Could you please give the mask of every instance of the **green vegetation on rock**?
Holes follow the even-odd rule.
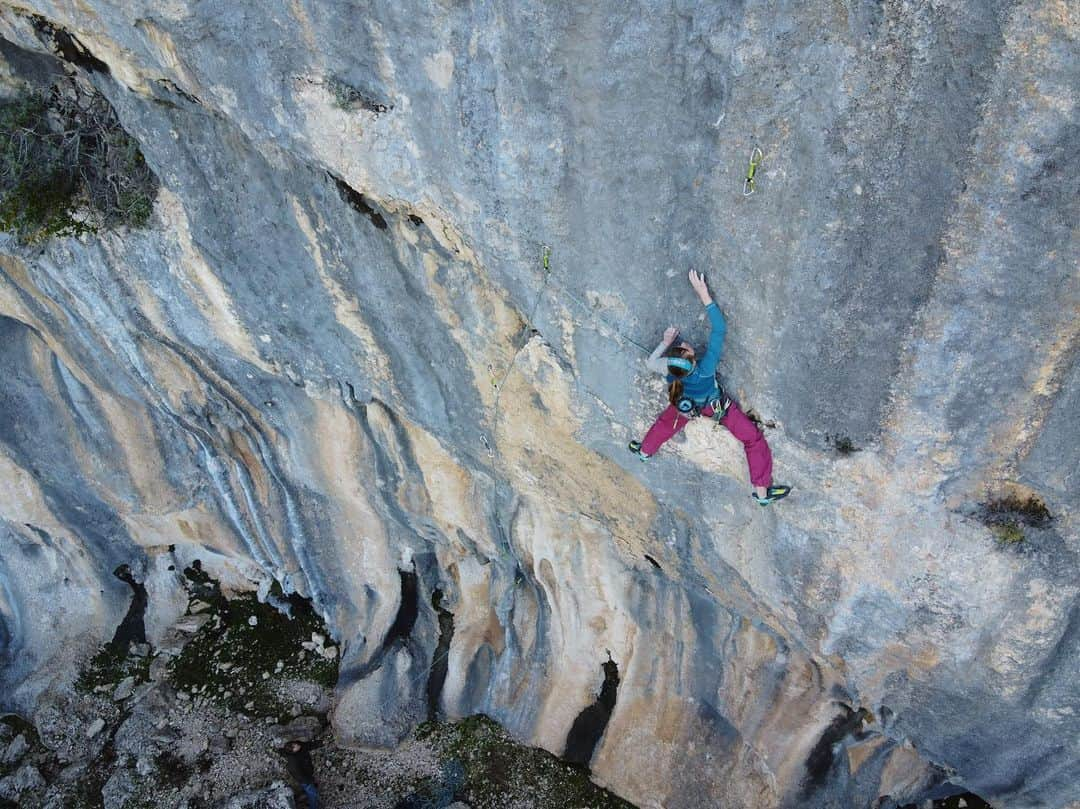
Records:
[[[992,525],[991,530],[1000,542],[1009,545],[1020,543],[1025,539],[1025,532],[1015,521]]]
[[[115,685],[126,677],[133,677],[135,686],[148,680],[151,661],[149,656],[137,656],[129,653],[127,644],[110,642],[103,646],[80,672],[75,684],[77,689],[84,693],[93,692],[96,688]]]
[[[831,445],[837,453],[844,456],[852,454],[859,451],[859,449],[850,438],[845,435],[839,434],[826,434],[826,442]]]
[[[54,236],[66,236],[125,226],[134,227],[145,226],[150,216],[158,183],[136,142],[121,126],[109,102],[98,93],[80,92],[72,85],[46,93],[29,93],[0,105],[0,229],[14,233],[22,242],[36,244]]]
[[[1027,538],[1025,527],[1042,528],[1051,523],[1052,517],[1044,502],[1033,494],[1022,495],[1011,492],[1003,496],[990,499],[982,505],[981,518],[1002,545],[1011,546],[1019,545]]]
[[[587,771],[562,761],[544,750],[527,747],[515,742],[503,728],[486,716],[476,715],[455,723],[428,722],[418,729],[417,736],[435,748],[444,764],[444,772],[452,778],[460,772],[461,785],[449,784],[455,788],[455,798],[463,800],[476,809],[499,809],[519,803],[543,809],[632,809],[632,805],[590,781]],[[413,806],[422,807],[425,799],[438,798],[448,785],[440,781],[420,785],[410,799]]]
[[[333,687],[338,677],[338,656],[329,659],[316,650],[303,648],[302,644],[311,642],[313,635],[324,635],[324,623],[306,601],[297,598],[290,601],[291,617],[269,603],[261,603],[252,592],[225,599],[216,583],[196,565],[184,571],[191,583],[191,599],[187,613],[202,623],[178,656],[169,664],[169,679],[175,687],[192,697],[198,696],[231,709],[261,716],[288,718],[288,708],[275,693],[276,684],[285,679],[301,679]]]

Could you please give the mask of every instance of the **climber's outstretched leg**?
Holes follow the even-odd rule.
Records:
[[[727,412],[719,421],[743,444],[749,468],[751,483],[755,490],[753,496],[758,503],[764,506],[783,498],[790,492],[790,487],[772,484],[772,458],[770,449],[762,431],[742,412],[737,403],[732,402]]]
[[[661,445],[683,429],[689,420],[686,416],[679,412],[675,405],[669,405],[657,419],[641,442],[631,441],[628,448],[642,460],[646,460],[656,452]]]

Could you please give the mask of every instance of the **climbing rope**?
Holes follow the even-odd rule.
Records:
[[[531,329],[539,306],[551,276],[550,263],[551,247],[545,244],[541,246],[541,263],[543,271],[543,281],[527,317],[526,322]],[[496,391],[493,412],[493,424],[497,429],[502,388],[513,368],[517,355],[525,345],[516,348],[513,356],[501,378],[496,379],[494,366],[489,363],[487,367],[491,375],[491,382]],[[495,457],[494,449],[485,436],[481,434],[481,440],[491,459]]]
[[[752,149],[744,182],[743,195],[749,196],[756,192],[756,185],[755,174],[763,159],[763,153],[761,149],[756,146]]]
[[[567,298],[573,301],[586,310],[589,316],[608,327],[619,340],[635,346],[647,355],[653,350],[649,348],[623,333],[618,327],[596,312],[596,308],[557,281],[553,285]]]

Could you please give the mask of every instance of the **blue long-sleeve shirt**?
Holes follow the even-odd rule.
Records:
[[[705,307],[711,324],[711,331],[706,351],[697,361],[691,373],[682,378],[684,394],[698,405],[703,405],[718,395],[719,391],[715,377],[716,369],[720,359],[726,330],[726,322],[716,302],[711,302]],[[648,368],[664,375],[669,383],[676,379],[668,371],[666,359],[663,355],[669,346],[661,341],[647,361]]]

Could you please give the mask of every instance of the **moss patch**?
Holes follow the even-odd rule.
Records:
[[[427,798],[437,798],[449,787],[454,788],[454,799],[464,800],[476,809],[500,809],[520,801],[538,808],[565,809],[592,807],[599,809],[632,809],[633,805],[592,783],[586,770],[566,763],[545,751],[517,744],[497,723],[482,714],[454,723],[426,723],[418,729],[417,736],[433,746],[444,763],[444,778],[434,783],[422,785],[409,799],[419,808]],[[460,786],[453,783],[454,774],[460,772]]]
[[[136,686],[149,680],[149,672],[151,661],[150,655],[139,657],[128,653],[126,644],[111,642],[104,645],[82,670],[76,681],[76,689],[83,693],[91,693],[100,688],[115,685],[128,676],[134,677]]]
[[[1000,543],[1010,545],[1021,543],[1025,538],[1025,534],[1022,528],[1016,522],[1008,522],[1004,523],[991,525],[991,530]]]
[[[826,441],[839,455],[846,456],[859,451],[859,449],[849,437],[841,434],[826,434]]]
[[[328,660],[316,651],[303,648],[302,644],[311,642],[312,634],[327,635],[324,623],[307,602],[298,598],[289,599],[291,617],[268,603],[260,603],[254,594],[243,594],[231,599],[225,598],[216,584],[197,565],[184,571],[192,585],[188,614],[206,615],[205,622],[169,666],[169,680],[178,689],[194,697],[201,697],[232,710],[284,720],[290,718],[288,707],[276,694],[276,684],[283,679],[302,679],[333,687],[338,678],[338,659]]]

